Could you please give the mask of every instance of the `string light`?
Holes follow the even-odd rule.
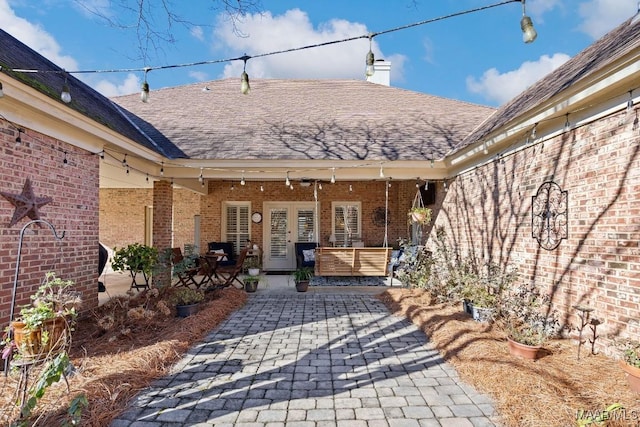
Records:
[[[291,185],[289,177],[289,173],[287,170],[286,174],[286,178],[285,183],[286,186],[290,186]]]
[[[430,181],[425,181],[425,183],[424,187],[425,191],[428,190],[429,182]]]
[[[369,35],[369,43],[370,45],[369,50],[366,56],[366,60],[365,75],[366,77],[370,77],[374,75],[375,71],[374,65],[375,59],[374,55],[372,51],[372,43],[373,35],[371,32]]]
[[[260,186],[260,191],[263,192],[264,192],[264,186],[262,183]]]
[[[63,162],[63,166],[65,166],[65,168],[68,164],[67,153],[65,150],[64,155]]]
[[[126,174],[129,175],[130,171],[129,165],[127,165],[126,168]]]
[[[24,131],[20,128],[18,128],[18,135],[15,140],[16,145],[20,145],[22,142],[21,137],[21,133]]]
[[[349,186],[349,192],[352,192],[353,190],[351,183]]]
[[[1,99],[4,95],[3,89],[2,82],[0,82],[0,97]]]
[[[324,42],[259,54],[249,57],[246,55],[239,57],[201,61],[179,64],[172,64],[150,67],[101,70],[77,70],[69,72],[63,70],[62,72],[69,73],[104,73],[144,71],[146,73],[152,70],[161,70],[224,63],[240,60],[244,60],[246,66],[246,60],[253,58],[266,57],[286,53],[353,41],[367,38],[371,41],[373,37],[403,30],[473,13],[482,11],[512,3],[521,2],[523,6],[523,17],[521,21],[521,27],[523,27],[523,39],[525,30],[527,31],[529,42],[533,41],[537,35],[529,17],[525,15],[525,9],[524,0],[504,0],[497,3],[453,13],[384,30],[337,40],[332,40]],[[34,73],[43,72],[60,73],[61,71],[25,69],[11,69],[11,71],[25,73]],[[367,65],[369,59],[367,53]],[[248,75],[247,77],[247,89],[248,87]]]
[[[123,157],[122,163],[121,161],[123,167],[127,167],[127,154],[124,154],[124,159]]]
[[[322,190],[322,182],[318,182],[318,189],[321,190]]]
[[[103,149],[99,154],[99,155],[102,161],[103,159],[104,161],[105,155],[105,153]]]
[[[65,79],[62,90],[61,95],[61,99],[64,103],[68,103],[67,104],[71,102],[71,96],[69,87],[67,81],[67,74],[65,74]]]
[[[632,95],[633,90],[630,90],[629,93],[629,99],[627,102],[627,114],[629,114],[632,112],[634,105],[634,103]]]
[[[147,172],[146,177],[146,182],[149,182],[149,175]]]
[[[164,162],[161,162],[160,175],[162,178],[164,175]]]
[[[242,172],[242,176],[240,184],[243,186],[245,185],[244,169]]]
[[[523,41],[526,43],[532,43],[537,37],[537,33],[533,26],[532,21],[530,17],[526,15],[525,4],[525,0],[522,0],[522,7],[523,15],[521,21],[521,28],[523,35]]]
[[[336,180],[335,171],[335,167],[333,167],[332,170],[332,174],[330,182],[333,184],[335,184]]]
[[[536,139],[537,135],[537,127],[538,123],[535,123],[532,129],[531,133],[531,137],[532,139]]]
[[[203,184],[204,180],[203,175],[203,169],[201,166],[200,171],[199,179],[198,177],[200,183]]]
[[[144,70],[144,80],[141,87],[141,100],[143,103],[147,103],[149,99],[149,85],[147,81],[147,73],[152,69],[149,67],[145,67]]]
[[[246,66],[247,62],[251,57],[247,56],[246,53],[245,54],[241,59],[244,61],[243,72],[241,76],[241,93],[246,95],[249,94],[250,90],[249,77],[247,73],[246,72]]]
[[[564,131],[567,132],[570,130],[571,126],[570,122],[569,121],[569,113],[566,113],[566,120],[564,126]]]
[[[385,177],[383,169],[382,162],[380,166],[379,176],[380,178],[384,178]]]
[[[233,181],[231,184],[230,190],[233,191],[235,190],[235,187]]]

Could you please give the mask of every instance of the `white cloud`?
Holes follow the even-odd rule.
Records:
[[[527,88],[563,64],[571,58],[567,55],[562,53],[557,53],[552,56],[544,55],[537,61],[533,62],[529,61],[525,62],[516,70],[506,72],[501,74],[497,69],[493,68],[486,71],[481,78],[477,79],[471,76],[467,77],[467,89],[473,93],[481,94],[488,100],[496,102],[500,105],[510,100]]]
[[[116,83],[106,80],[99,80],[91,86],[106,97],[110,97],[134,93],[140,90],[141,84],[139,77],[134,74],[130,73],[124,77],[123,83]]]
[[[55,39],[41,27],[15,15],[14,11],[10,7],[7,0],[0,0],[0,28],[30,47],[63,69],[72,70],[78,69],[76,60],[69,56],[62,53],[61,48]]]
[[[306,13],[298,9],[292,9],[281,15],[274,16],[269,12],[244,17],[237,25],[238,30],[247,37],[239,37],[230,21],[220,18],[214,31],[215,50],[234,53],[244,52],[248,55],[268,53],[365,35],[369,33],[365,25],[340,19],[331,20],[314,28]],[[252,78],[335,78],[364,79],[365,56],[369,49],[369,40],[365,38],[356,40],[252,59],[247,62],[247,71]],[[376,58],[392,61],[392,80],[403,80],[403,66],[407,58],[401,54],[383,55],[374,38],[372,48]],[[237,77],[242,73],[243,61],[235,61],[224,67],[222,77]]]
[[[544,22],[543,14],[550,12],[557,8],[563,8],[563,4],[561,0],[534,0],[526,3],[526,14],[532,17],[535,22],[540,24]]]
[[[594,39],[599,38],[635,14],[638,9],[638,5],[637,0],[591,0],[580,4],[579,9],[579,14],[583,21],[579,27],[581,31],[587,34]]]
[[[209,80],[209,77],[207,73],[198,71],[190,71],[188,74],[190,77],[197,81],[204,81]]]
[[[195,26],[190,29],[190,34],[195,38],[201,41],[204,41],[204,32],[201,26]]]
[[[6,0],[0,0],[0,27],[11,35],[60,67],[71,71],[80,69],[77,62],[73,57],[62,53],[62,49],[54,37],[41,27],[17,16]],[[98,80],[93,76],[79,73],[78,78],[91,86],[96,90],[106,96],[113,96],[134,93],[139,90],[141,82],[135,75],[129,74],[123,78],[122,83],[117,83],[107,80]],[[99,4],[102,0],[96,0],[93,5]]]

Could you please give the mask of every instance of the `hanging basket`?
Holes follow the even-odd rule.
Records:
[[[58,317],[45,321],[40,327],[33,329],[28,329],[24,323],[20,321],[13,321],[11,325],[15,342],[19,352],[23,358],[31,360],[44,358],[50,355],[54,355],[60,352],[66,347],[69,340],[69,332],[67,320],[63,317]]]

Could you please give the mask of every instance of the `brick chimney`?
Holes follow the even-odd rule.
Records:
[[[370,82],[387,86],[390,86],[390,76],[391,62],[379,59],[374,62],[374,68],[375,72],[372,76],[366,77],[366,80]]]

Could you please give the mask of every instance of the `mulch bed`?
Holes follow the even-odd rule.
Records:
[[[638,426],[640,414],[640,397],[629,389],[624,374],[615,361],[602,355],[591,355],[589,345],[582,347],[580,361],[577,357],[577,343],[573,340],[554,340],[545,344],[543,356],[535,361],[523,359],[509,355],[505,334],[498,326],[474,321],[462,311],[461,305],[435,304],[425,291],[416,289],[390,289],[378,296],[395,315],[407,317],[427,335],[431,344],[440,351],[446,361],[455,367],[462,380],[471,384],[479,391],[492,396],[501,419],[505,427],[568,427],[577,425],[576,415],[579,410],[601,411],[613,403],[620,403],[626,410],[626,420],[608,422],[607,426]]]
[[[545,344],[545,355],[534,362],[514,357],[508,353],[505,335],[498,327],[473,321],[458,305],[435,304],[425,291],[413,289],[388,289],[378,296],[395,315],[407,317],[427,334],[429,341],[458,372],[461,378],[481,392],[492,395],[504,427],[565,427],[577,425],[576,416],[578,410],[602,410],[613,403],[620,403],[626,410],[627,421],[609,422],[610,427],[637,425],[640,407],[637,395],[629,390],[623,373],[614,361],[601,355],[590,355],[587,347],[583,348],[581,359],[577,360],[577,344],[570,340],[556,340]],[[73,336],[73,344],[70,354],[76,372],[69,377],[70,394],[62,381],[51,386],[36,409],[37,420],[34,426],[61,426],[69,401],[83,392],[90,404],[83,412],[80,426],[104,427],[124,410],[127,401],[157,378],[166,375],[171,367],[186,351],[235,310],[245,304],[247,296],[244,291],[228,288],[214,293],[198,314],[182,319],[176,318],[173,312],[162,314],[160,299],[141,294],[129,302],[126,298],[116,298],[79,321]],[[19,413],[15,403],[18,375],[12,374],[2,380],[0,423],[6,425]],[[154,317],[138,307],[153,308]]]
[[[36,408],[33,425],[44,426],[62,426],[69,402],[81,393],[86,395],[89,405],[83,410],[80,426],[105,427],[125,408],[126,402],[156,379],[167,374],[171,366],[181,358],[184,353],[233,312],[246,303],[247,296],[244,291],[233,288],[228,288],[209,293],[198,314],[183,318],[177,318],[166,302],[167,295],[154,296],[146,292],[141,293],[132,298],[117,297],[80,319],[75,328],[70,356],[75,372],[68,377],[70,391],[68,393],[64,380],[52,385]],[[19,376],[13,373],[1,381],[3,391],[0,398],[0,425],[7,425],[19,415],[19,409],[15,403]],[[34,368],[31,377],[35,377],[38,370]]]

